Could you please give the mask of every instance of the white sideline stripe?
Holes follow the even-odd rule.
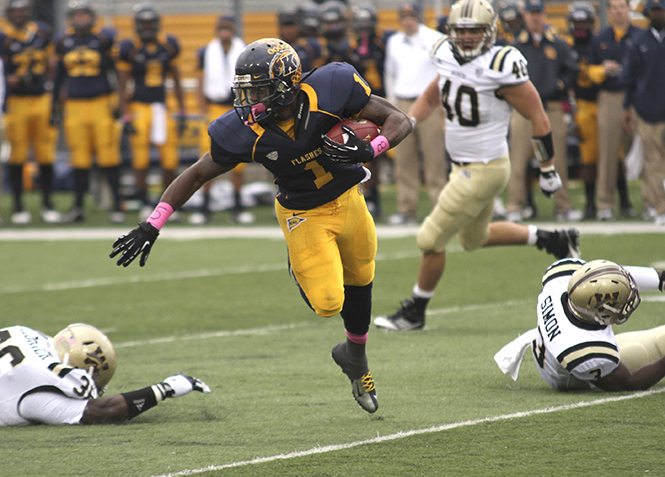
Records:
[[[0,229],[0,241],[49,241],[114,240],[120,236],[129,232],[131,225],[126,227],[98,228],[26,229],[21,228],[11,229]],[[160,235],[160,239],[190,240],[199,239],[230,238],[283,238],[282,229],[276,225],[260,227],[166,227]],[[606,235],[663,233],[665,228],[652,223],[642,222],[599,222],[595,223],[543,223],[537,224],[539,228],[548,229],[575,228],[583,235]],[[400,226],[376,225],[378,238],[401,238],[417,235],[419,225]]]
[[[163,474],[156,477],[174,477],[192,475],[201,473],[254,464],[258,464],[301,457],[347,449],[362,445],[379,443],[417,435],[440,432],[447,430],[487,423],[527,417],[534,415],[550,413],[615,402],[644,397],[665,392],[665,387],[661,389],[639,392],[628,395],[604,398],[591,401],[586,401],[565,405],[490,417],[453,423],[422,429],[406,431],[375,438],[347,443],[314,448],[308,450],[257,458],[251,460],[235,462],[223,465],[211,466],[198,469],[185,470],[173,473]]]

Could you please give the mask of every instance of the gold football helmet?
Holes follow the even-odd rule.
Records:
[[[605,325],[618,324],[624,323],[640,304],[641,300],[635,281],[625,269],[612,262],[604,260],[595,260],[586,263],[572,275],[568,285],[568,298],[570,307],[575,316],[583,321]]]
[[[53,339],[56,350],[63,364],[86,370],[91,374],[100,394],[111,379],[116,369],[117,357],[111,342],[102,332],[93,326],[80,323],[70,325],[56,335]]]
[[[486,52],[493,46],[496,39],[497,25],[497,17],[491,4],[486,0],[458,0],[451,8],[448,21],[450,36],[449,40],[454,54],[459,58],[468,61]],[[483,34],[478,38],[465,35],[462,39],[462,30],[474,30],[481,29]]]

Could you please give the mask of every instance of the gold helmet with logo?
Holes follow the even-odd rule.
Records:
[[[587,322],[607,325],[624,323],[640,304],[641,300],[635,281],[625,269],[610,261],[604,260],[595,260],[586,263],[572,275],[568,285],[568,297],[570,308],[577,318]]]
[[[491,4],[486,0],[458,0],[451,8],[448,23],[450,35],[449,41],[455,56],[468,61],[486,52],[493,46],[496,39],[497,25],[497,17]],[[471,30],[481,29],[483,33],[480,39],[466,37],[460,38],[461,30]]]
[[[100,393],[111,379],[116,369],[117,357],[111,342],[100,330],[88,324],[77,323],[70,325],[59,333],[53,338],[54,344],[62,363],[66,365],[86,370],[90,373]]]

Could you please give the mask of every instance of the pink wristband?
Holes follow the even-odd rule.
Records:
[[[389,150],[390,148],[389,142],[382,134],[373,139],[370,143],[374,152],[374,157],[375,157]]]
[[[165,202],[160,202],[146,221],[159,230],[161,229],[171,215],[173,214],[174,210],[171,205]]]

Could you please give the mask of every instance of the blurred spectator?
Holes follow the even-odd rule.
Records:
[[[498,8],[498,15],[500,19],[496,45],[508,45],[514,42],[515,39],[524,28],[524,21],[522,11],[524,6],[522,1],[518,0],[499,1]]]
[[[211,40],[209,44],[198,51],[199,79],[198,83],[199,103],[204,122],[201,128],[199,148],[200,155],[210,152],[210,138],[207,132],[208,125],[217,118],[228,112],[233,110],[233,101],[232,84],[235,71],[236,60],[245,48],[245,44],[236,34],[236,26],[235,17],[227,15],[221,15],[218,20],[216,26],[217,37]],[[241,163],[234,168],[231,173],[231,180],[234,192],[234,200],[230,218],[232,222],[247,224],[253,223],[255,219],[252,213],[244,209],[240,193],[244,180],[245,163]],[[201,224],[209,222],[211,218],[210,201],[210,193],[211,181],[203,186],[203,202],[201,210],[191,215],[188,221],[193,224]]]
[[[576,1],[569,6],[568,23],[568,29],[573,41],[572,52],[578,64],[579,72],[574,86],[575,104],[575,129],[579,144],[579,149],[582,163],[579,169],[579,175],[584,183],[586,202],[584,217],[593,220],[596,216],[596,166],[598,159],[597,97],[598,91],[598,84],[592,80],[590,61],[592,42],[596,16],[593,5],[586,1]]]
[[[328,54],[327,49],[323,43],[321,36],[319,14],[319,6],[312,2],[307,2],[297,7],[298,20],[300,28],[300,33],[303,39],[305,39],[313,51],[313,55],[311,59],[312,67],[319,67],[327,63]]]
[[[314,55],[313,47],[306,39],[302,38],[298,18],[298,11],[296,7],[289,6],[280,8],[278,14],[279,38],[290,44],[296,51],[301,60],[302,68],[304,72],[310,71],[313,67],[312,62]]]
[[[437,22],[437,31],[438,31],[443,34],[448,34],[448,16],[444,15],[442,15],[438,17]]]
[[[563,187],[554,194],[556,205],[556,221],[580,221],[583,216],[582,211],[573,208],[568,192],[567,130],[563,113],[563,104],[568,98],[568,92],[574,85],[578,69],[568,44],[552,32],[545,24],[546,15],[544,5],[540,0],[529,0],[523,13],[525,28],[519,35],[514,45],[526,58],[529,77],[539,93],[551,125],[554,150],[554,163],[563,183]],[[518,222],[523,219],[522,211],[526,204],[528,184],[526,180],[527,168],[534,153],[531,141],[532,131],[530,123],[515,111],[511,120],[510,133],[510,154],[512,167],[509,187],[508,220]]]
[[[132,152],[132,166],[136,179],[136,198],[143,204],[139,214],[139,220],[147,219],[154,207],[149,202],[146,177],[150,166],[150,149],[152,144],[159,150],[162,173],[162,186],[164,190],[174,180],[179,162],[178,147],[179,137],[184,131],[186,116],[183,91],[181,85],[177,59],[180,54],[180,44],[174,36],[161,34],[161,16],[153,5],[148,3],[134,5],[134,26],[136,37],[120,42],[117,65],[119,90],[119,113],[123,123],[125,132],[129,135]],[[167,108],[165,83],[167,76],[172,77],[175,95],[178,105],[177,120],[172,117]],[[133,91],[130,98],[127,82],[133,81]]]
[[[320,14],[321,32],[325,41],[328,54],[327,63],[347,61],[350,50],[348,31],[349,10],[345,4],[337,0],[328,0],[321,5],[320,10]]]
[[[624,112],[623,117],[624,125],[631,130],[635,127],[643,143],[644,162],[643,167],[643,195],[650,200],[656,212],[655,223],[660,226],[665,226],[665,92],[663,85],[665,74],[665,0],[649,0],[644,7],[644,13],[649,19],[649,29],[639,35],[629,48],[621,77],[621,81],[625,88]],[[633,121],[631,106],[635,109],[636,116]]]
[[[10,221],[14,224],[29,224],[32,220],[32,214],[24,208],[23,198],[24,165],[28,162],[29,148],[33,149],[35,159],[39,166],[39,183],[42,194],[41,216],[44,222],[51,223],[61,222],[61,214],[54,210],[51,198],[56,145],[58,130],[49,124],[51,104],[45,88],[45,81],[52,77],[52,65],[50,59],[50,53],[52,49],[52,29],[45,23],[30,21],[31,3],[27,0],[11,0],[7,3],[6,12],[9,24],[0,35],[0,47],[3,61],[5,65],[6,90],[2,96],[6,111],[7,137],[11,145],[11,153],[8,165],[9,180],[14,200],[14,206]]]
[[[447,169],[444,152],[443,118],[443,108],[437,108],[429,117],[416,125],[412,133],[394,149],[395,180],[397,189],[397,213],[388,218],[391,224],[416,223],[420,183],[423,176],[432,205],[436,204],[438,196],[447,180]],[[431,48],[444,35],[421,24],[421,12],[415,4],[406,3],[399,10],[401,31],[397,32],[390,36],[386,44],[385,87],[387,98],[401,110],[409,111],[416,100],[437,76],[437,71],[429,56]],[[421,172],[421,155],[423,160],[423,171]]]
[[[74,206],[62,219],[66,223],[85,221],[84,197],[89,187],[89,177],[92,166],[92,154],[96,154],[96,163],[108,180],[113,200],[113,209],[109,217],[111,222],[119,223],[125,220],[120,204],[119,184],[121,159],[119,150],[120,140],[120,129],[113,113],[117,107],[110,78],[115,76],[115,65],[111,54],[115,38],[115,31],[107,29],[93,29],[96,21],[96,12],[87,0],[71,0],[68,5],[68,20],[69,28],[57,42],[55,47],[57,66],[54,82],[51,124],[59,124],[63,111],[62,102],[64,98],[64,128],[74,179]]]
[[[348,60],[371,87],[373,95],[385,97],[384,78],[385,46],[381,36],[377,31],[378,18],[376,9],[370,4],[363,4],[352,9],[353,15],[352,19],[353,33],[350,44],[351,48]],[[372,161],[364,165],[372,172],[372,177],[363,184],[363,188],[368,209],[376,221],[382,218],[382,210],[378,182],[380,162],[380,158],[376,158]],[[387,157],[384,152],[382,158]]]
[[[597,177],[598,201],[598,212],[597,216],[599,220],[614,220],[615,198],[615,183],[620,194],[620,211],[622,215],[632,217],[636,215],[629,199],[621,155],[628,152],[632,136],[622,127],[621,120],[623,108],[624,94],[620,81],[622,66],[628,50],[643,31],[630,23],[630,8],[628,0],[609,0],[607,11],[610,26],[601,31],[593,40],[591,63],[600,67],[597,74],[600,85],[598,97],[598,120],[599,154]]]

